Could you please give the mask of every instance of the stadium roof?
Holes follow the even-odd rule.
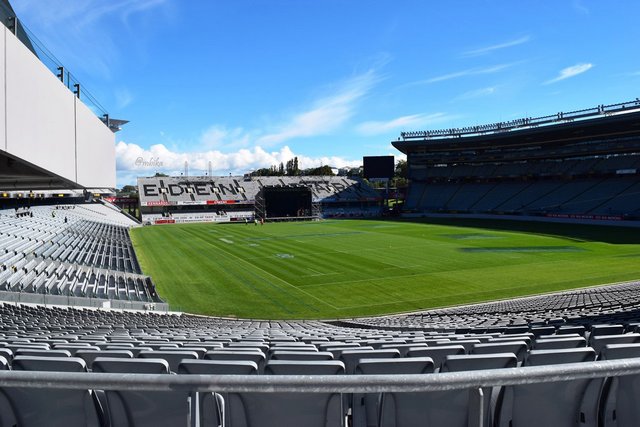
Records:
[[[640,136],[640,98],[630,102],[598,107],[536,118],[525,118],[507,122],[453,129],[402,133],[399,139],[392,142],[393,146],[405,154],[417,151],[427,151],[431,152],[481,148],[511,148],[542,144],[561,145],[604,138]]]

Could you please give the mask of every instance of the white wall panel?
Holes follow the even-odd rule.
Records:
[[[75,140],[74,95],[15,37],[5,27],[6,53],[6,117],[7,151],[14,155],[65,178],[75,181]]]
[[[115,188],[115,136],[95,114],[61,83],[55,75],[4,26],[0,24],[0,149],[25,161],[85,187]]]
[[[116,184],[115,152],[114,135],[112,131],[107,128],[85,104],[77,100],[76,105],[77,167],[77,182],[86,187],[114,188]]]
[[[6,95],[5,90],[5,57],[4,50],[5,52],[6,27],[2,26],[3,31],[0,31],[0,47],[1,51],[0,58],[0,149],[6,151],[7,149],[7,144],[5,131],[6,131],[6,113],[4,100]]]

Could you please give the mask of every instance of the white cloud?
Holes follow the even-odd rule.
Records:
[[[390,132],[396,130],[405,130],[414,129],[428,125],[443,122],[453,118],[449,115],[444,113],[435,113],[431,114],[421,114],[409,115],[400,117],[386,121],[369,121],[362,123],[355,128],[360,134],[367,135],[378,135]]]
[[[175,175],[180,175],[184,170],[186,161],[191,175],[201,175],[208,171],[210,161],[212,167],[213,175],[225,175],[229,174],[238,175],[260,168],[283,163],[297,156],[301,168],[308,168],[323,165],[329,165],[335,167],[352,167],[361,165],[361,160],[351,160],[336,156],[317,157],[316,158],[295,154],[287,145],[276,151],[267,151],[259,146],[249,149],[244,147],[234,152],[224,153],[217,150],[212,150],[196,152],[181,152],[172,150],[161,144],[157,144],[145,149],[136,144],[121,141],[116,144],[116,166],[118,177],[118,185],[134,184],[137,176],[147,176],[159,172]]]
[[[580,63],[575,65],[567,67],[561,70],[560,71],[557,77],[547,81],[543,84],[550,84],[573,77],[583,73],[591,69],[594,65],[590,63]]]
[[[343,82],[329,93],[312,102],[310,106],[304,107],[301,112],[294,113],[279,122],[271,123],[251,129],[245,129],[240,127],[230,128],[221,124],[214,124],[202,132],[199,139],[200,147],[206,150],[216,149],[225,152],[255,145],[262,147],[272,147],[291,140],[331,134],[346,124],[356,113],[358,101],[365,97],[380,78],[373,69]]]
[[[458,96],[453,100],[466,100],[486,96],[491,95],[495,93],[497,89],[494,85],[491,87],[487,87],[469,91]]]
[[[177,175],[184,171],[185,162],[188,162],[190,173],[203,174],[208,170],[210,161],[214,175],[239,174],[288,161],[297,155],[301,169],[328,164],[335,167],[356,166],[361,165],[361,160],[351,160],[336,156],[312,157],[295,154],[287,145],[275,150],[267,151],[266,149],[289,140],[328,134],[339,129],[349,121],[356,112],[358,101],[362,100],[380,79],[377,73],[373,69],[347,80],[300,112],[292,115],[278,124],[248,129],[215,124],[204,130],[200,135],[195,150],[186,152],[177,151],[166,147],[185,146],[185,142],[176,143],[166,136],[164,131],[159,132],[166,144],[156,144],[146,149],[134,143],[119,142],[116,146],[116,161],[118,177],[118,185],[135,182],[136,176],[160,172]]]
[[[333,94],[320,99],[310,108],[291,117],[281,124],[274,126],[274,130],[258,137],[257,144],[265,146],[272,146],[293,139],[328,134],[338,129],[354,116],[357,101],[362,99],[379,80],[379,78],[373,69],[365,73],[348,80]]]
[[[116,90],[115,95],[118,109],[122,109],[126,107],[132,103],[134,99],[133,95],[126,89],[118,89],[120,90]]]
[[[472,68],[433,77],[430,78],[409,83],[403,86],[412,86],[435,83],[458,78],[476,75],[491,74],[499,72],[521,63],[522,61],[509,63],[493,65],[494,66]]]
[[[467,51],[463,53],[463,56],[479,56],[490,53],[494,51],[515,46],[523,44],[529,42],[532,38],[528,35],[516,39],[505,42],[472,50]]]
[[[200,142],[202,146],[208,149],[238,148],[248,146],[252,138],[250,134],[240,127],[229,129],[220,125],[213,125],[203,132],[200,138]]]

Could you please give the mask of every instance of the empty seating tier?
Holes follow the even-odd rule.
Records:
[[[344,325],[315,321],[266,321],[225,319],[187,315],[5,304],[0,304],[0,369],[20,371],[89,372],[132,374],[223,375],[438,375],[442,373],[609,360],[640,356],[637,313],[630,311],[628,317],[561,316],[562,308],[544,324],[524,323],[501,328],[454,331]],[[476,416],[478,425],[535,425],[538,421],[551,425],[554,420],[563,420],[561,426],[579,418],[586,425],[598,425],[598,420],[608,420],[607,425],[631,425],[640,420],[640,411],[622,394],[631,393],[637,379],[630,377],[497,387],[483,387],[480,392],[484,397],[480,407],[468,390],[409,393],[404,392],[340,394],[336,393],[197,393],[197,405],[189,407],[189,393],[186,389],[147,392],[111,389],[64,390],[43,388],[32,390],[0,386],[0,422],[4,425],[135,425],[186,425],[189,416],[205,425],[260,426],[304,425],[313,426],[385,426],[414,425],[428,418],[432,425],[465,425]],[[498,313],[506,307],[498,303],[448,309],[461,315],[466,310],[480,317]],[[624,288],[599,288],[601,294],[621,292]],[[523,301],[514,301],[514,306],[522,307]]]
[[[129,228],[134,222],[112,208],[98,203],[31,207],[16,214],[16,210],[0,210],[0,291],[65,296],[79,298],[91,298],[153,303],[160,301],[150,277],[143,275],[135,254],[129,235]]]

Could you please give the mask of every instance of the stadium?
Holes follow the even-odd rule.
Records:
[[[395,167],[392,156],[365,156],[363,175],[188,175],[137,175],[136,217],[117,205],[115,136],[128,121],[111,117],[81,83],[25,28],[7,0],[1,0],[0,109],[0,426],[270,426],[375,427],[408,426],[635,426],[640,424],[636,392],[640,383],[640,99],[579,110],[451,129],[403,131],[391,144],[406,157],[408,189],[390,203],[389,182]]]

